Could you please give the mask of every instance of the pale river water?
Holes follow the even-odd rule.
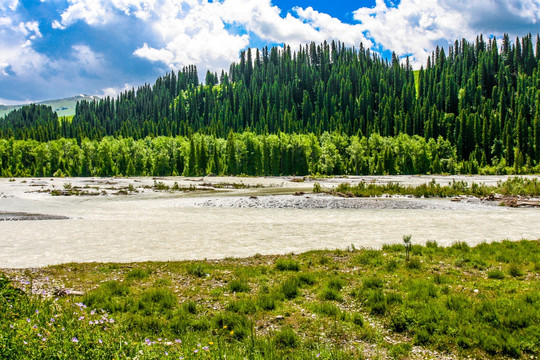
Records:
[[[183,193],[156,193],[139,187],[153,183],[153,179],[33,179],[10,181],[0,178],[0,212],[9,213],[22,212],[66,216],[70,220],[0,221],[0,268],[36,267],[69,262],[127,262],[153,260],[159,261],[251,256],[257,253],[270,254],[296,253],[316,249],[343,249],[349,246],[378,248],[387,243],[401,243],[403,235],[411,234],[413,243],[422,243],[433,239],[443,246],[458,241],[465,241],[472,245],[485,241],[540,239],[540,209],[517,209],[474,203],[456,203],[444,200],[381,199],[383,206],[371,206],[372,198],[358,208],[298,208],[297,204],[287,208],[287,204],[301,199],[308,205],[313,199],[329,200],[312,195],[299,197],[278,195],[312,189],[313,182],[291,182],[287,179],[206,178],[196,183],[183,178],[157,179],[170,185],[177,180],[181,186],[205,182],[219,183],[240,182],[247,184],[263,184],[266,188],[240,189],[222,193],[209,192]],[[47,193],[35,193],[40,189],[63,189],[63,183],[84,186],[97,186],[108,191],[132,184],[142,192],[135,195],[119,196],[52,196]],[[380,182],[392,179],[406,183],[425,182],[431,179],[423,177],[375,178]],[[339,181],[358,181],[353,179],[334,179],[323,182],[324,187]],[[251,201],[272,206],[241,207]],[[475,181],[494,182],[494,178],[475,179]],[[258,195],[258,200],[249,199],[249,195]],[[437,178],[443,183],[449,178]],[[260,194],[272,194],[270,199]]]

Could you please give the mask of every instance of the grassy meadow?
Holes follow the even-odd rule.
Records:
[[[68,264],[37,269],[17,270],[6,269],[0,279],[0,359],[164,359],[354,359],[537,358],[540,354],[540,241],[485,243],[472,248],[463,242],[445,248],[429,241],[425,246],[415,245],[413,237],[412,244],[386,245],[382,250],[360,249],[314,251],[283,256],[256,256],[246,259],[227,259],[216,261],[155,262],[122,264]]]

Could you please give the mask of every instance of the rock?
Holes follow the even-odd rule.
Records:
[[[275,320],[278,321],[282,321],[286,318],[282,315],[277,315],[279,316],[276,316]]]

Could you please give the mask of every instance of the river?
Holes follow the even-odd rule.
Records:
[[[469,201],[454,203],[447,199],[363,199],[345,200],[310,194],[314,181],[286,178],[198,178],[65,179],[0,179],[0,214],[28,213],[64,217],[69,219],[0,221],[0,268],[15,268],[36,267],[71,262],[110,262],[165,261],[251,256],[257,254],[274,254],[295,253],[318,249],[344,249],[350,246],[380,248],[383,244],[401,243],[403,235],[412,235],[412,242],[420,244],[432,239],[445,246],[462,240],[472,245],[483,242],[540,238],[540,209],[510,208]],[[441,183],[458,180],[492,183],[502,179],[493,177],[411,177],[375,177],[362,179],[375,182],[397,181],[407,184],[418,184],[434,179]],[[183,192],[155,191],[149,187],[159,183],[172,187],[175,181],[182,187],[205,185],[209,190]],[[108,195],[88,196],[54,196],[45,191],[78,188]],[[344,181],[355,182],[363,178],[337,178],[318,181],[325,187]],[[128,195],[113,195],[131,184],[134,191]]]

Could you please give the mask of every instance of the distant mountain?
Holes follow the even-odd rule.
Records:
[[[59,117],[75,115],[75,111],[76,103],[83,100],[91,101],[95,99],[100,99],[96,96],[84,95],[85,94],[62,99],[50,100],[45,101],[36,103],[37,104],[51,106],[53,110],[57,113]],[[8,113],[25,105],[24,103],[20,105],[0,105],[0,117],[4,116]]]

